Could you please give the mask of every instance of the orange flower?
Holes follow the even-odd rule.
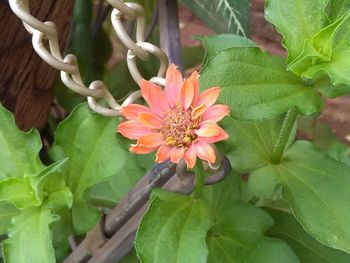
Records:
[[[122,109],[122,114],[129,121],[123,122],[119,125],[118,130],[122,135],[128,138],[137,140],[137,143],[130,147],[130,151],[140,154],[146,154],[156,150],[156,162],[160,163],[170,159],[172,163],[177,163],[183,158],[190,169],[195,166],[197,157],[210,163],[214,163],[216,159],[216,155],[212,144],[228,138],[228,134],[221,128],[216,123],[229,114],[229,108],[224,105],[214,105],[220,93],[220,88],[216,87],[210,88],[199,94],[199,85],[198,81],[199,75],[197,72],[193,72],[189,79],[183,80],[181,74],[173,64],[168,67],[166,78],[166,86],[164,90],[160,87],[148,81],[143,80],[139,83],[143,97],[148,104],[150,108],[142,105],[134,104],[130,104]]]

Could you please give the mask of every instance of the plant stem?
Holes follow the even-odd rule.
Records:
[[[199,199],[202,197],[203,189],[205,182],[205,174],[203,166],[203,163],[200,161],[199,160],[194,168],[196,178],[195,182],[194,197],[195,199]]]
[[[298,114],[298,110],[296,108],[292,108],[292,109],[288,111],[283,122],[279,135],[272,154],[271,161],[272,164],[279,164],[287,144],[292,130]]]

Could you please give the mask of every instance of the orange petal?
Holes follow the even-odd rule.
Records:
[[[200,117],[206,110],[207,109],[205,105],[204,104],[200,104],[200,105],[193,109],[191,113],[191,115],[192,119],[196,119]]]
[[[139,84],[142,94],[143,97],[149,105],[152,110],[157,114],[161,116],[163,112],[167,111],[169,108],[169,106],[163,92],[162,88],[156,85],[149,81],[142,79]]]
[[[203,137],[211,137],[220,135],[220,133],[224,130],[218,126],[215,122],[209,121],[204,121],[206,122],[201,122],[200,127],[199,129],[195,130],[195,132],[198,136]]]
[[[175,106],[176,104],[176,100],[178,96],[179,90],[181,86],[182,82],[182,76],[180,72],[177,69],[176,65],[172,64],[168,67],[168,69],[166,73],[166,85],[164,91],[165,95],[170,106],[171,107]]]
[[[154,151],[157,148],[149,148],[137,145],[130,145],[132,146],[128,149],[131,151],[137,154],[147,154]]]
[[[206,112],[202,115],[202,119],[203,121],[210,120],[216,122],[220,121],[221,120],[226,116],[229,115],[230,110],[228,106],[224,105],[214,105],[205,111]]]
[[[229,135],[222,129],[221,128],[221,133],[219,135],[211,137],[201,137],[200,140],[201,140],[208,143],[215,143],[219,141],[227,140],[229,137]]]
[[[194,96],[192,105],[198,105],[196,104],[199,98],[199,75],[197,71],[194,71],[191,75],[189,79],[189,80],[193,82],[192,83],[194,87]]]
[[[172,149],[170,154],[171,156],[171,162],[173,163],[177,163],[183,158],[185,149],[183,148],[185,147],[173,147],[173,149]]]
[[[131,121],[122,122],[118,127],[118,132],[122,134],[125,137],[131,139],[137,139],[141,137],[142,136],[149,134],[151,131],[152,130],[148,128],[138,121],[131,120]]]
[[[163,144],[164,142],[163,135],[160,133],[150,133],[150,134],[140,137],[137,142],[137,146],[142,146],[148,148],[155,148]]]
[[[195,166],[196,162],[196,150],[194,146],[192,145],[186,152],[185,150],[184,159],[186,163],[188,168],[192,169]]]
[[[138,116],[138,120],[142,123],[147,127],[156,129],[160,129],[161,128],[163,123],[161,119],[155,114],[151,112],[143,112],[145,113],[140,113]]]
[[[197,103],[200,104],[204,104],[207,108],[211,107],[215,103],[218,98],[221,89],[218,87],[212,87],[214,88],[210,88],[201,93],[200,97],[199,98]]]
[[[201,159],[209,162],[210,163],[215,163],[216,157],[215,152],[212,146],[209,144],[200,140],[199,140],[192,146],[194,146],[196,151],[196,155]]]
[[[161,163],[169,159],[170,159],[170,153],[172,149],[173,148],[165,144],[160,146],[156,154],[156,161],[157,163]]]
[[[187,79],[183,82],[183,83],[181,87],[178,100],[179,102],[183,107],[186,110],[190,107],[193,101],[194,95],[194,86],[191,80]]]
[[[148,112],[152,112],[151,109],[150,109],[143,105],[137,104],[129,104],[121,109],[121,113],[124,117],[128,119],[135,120],[140,113]]]

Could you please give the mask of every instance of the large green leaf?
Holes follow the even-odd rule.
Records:
[[[25,133],[19,130],[16,125],[12,114],[0,105],[0,176],[0,180],[11,177],[23,178],[24,174],[35,174],[44,168],[39,159],[38,154],[42,146],[39,133],[35,130]]]
[[[223,142],[225,152],[228,156],[231,162],[233,169],[243,172],[249,172],[266,165],[270,163],[271,157],[281,129],[283,121],[283,117],[279,117],[274,119],[259,121],[239,121],[229,117],[223,120],[222,126],[229,134],[233,134],[227,140]],[[290,137],[290,141],[294,140],[296,129],[294,129]]]
[[[287,72],[280,59],[274,57],[272,58],[257,48],[230,48],[219,53],[206,64],[201,74],[200,83],[202,88],[206,88],[215,86],[219,86],[222,90],[219,102],[230,106],[231,110],[231,116],[240,119],[245,119],[256,120],[276,117],[282,113],[286,112],[293,107],[297,107],[301,114],[311,114],[319,111],[322,107],[322,101],[316,90],[311,86],[304,86],[301,79],[291,73]]]
[[[204,60],[203,65],[205,65],[207,61],[211,59],[213,57],[219,52],[224,50],[227,49],[235,47],[257,47],[256,43],[244,37],[238,35],[232,34],[220,34],[222,35],[201,36],[195,37],[201,40],[206,51],[205,59]]]
[[[12,224],[9,230],[9,238],[3,242],[3,252],[6,263],[29,263],[33,262],[38,263],[56,263],[55,256],[51,241],[51,232],[49,227],[52,222],[58,219],[51,212],[50,210],[44,207],[37,207],[33,208],[29,208],[25,210],[19,215],[13,218]]]
[[[334,159],[315,147],[310,142],[300,141],[291,146],[285,153],[279,165],[269,165],[253,172],[248,179],[249,187],[253,194],[258,197],[270,197],[274,192],[277,185],[282,185],[283,189],[282,195],[290,204],[294,214],[298,220],[311,235],[322,243],[334,248],[350,252],[350,228],[349,224],[350,217],[350,213],[349,209],[345,209],[348,205],[350,201],[350,192],[348,191],[350,184],[350,167]]]
[[[330,3],[331,3],[330,7],[330,11],[329,18],[333,21],[337,20],[338,18],[342,16],[350,10],[350,1],[348,0],[331,0]]]
[[[302,53],[305,40],[309,39],[322,29],[328,22],[328,18],[324,11],[329,0],[287,0],[283,1],[277,0],[267,0],[265,11],[265,15],[268,20],[275,25],[277,29],[284,37],[283,42],[284,47],[288,50],[288,63],[292,62],[295,59]]]
[[[215,215],[215,225],[209,232],[207,238],[207,242],[209,250],[209,257],[208,262],[229,262],[252,263],[280,263],[282,257],[284,262],[300,262],[293,252],[287,244],[280,240],[268,238],[264,236],[264,232],[274,224],[273,220],[267,213],[260,209],[249,204],[240,202],[241,197],[240,186],[240,178],[236,173],[232,173],[225,181],[215,185],[206,187],[204,191],[204,199]]]
[[[73,223],[78,233],[86,232],[96,224],[98,219],[98,212],[88,205],[88,195],[86,190],[99,183],[107,180],[112,176],[120,172],[127,160],[128,154],[121,141],[121,138],[116,133],[118,118],[111,118],[92,113],[85,103],[78,106],[66,120],[60,124],[57,130],[55,140],[53,152],[56,158],[60,159],[64,156],[69,158],[68,164],[65,173],[66,182],[74,196],[73,212]]]
[[[210,27],[218,33],[230,33],[248,36],[249,28],[249,21],[251,0],[182,0],[190,9]]]
[[[205,244],[205,239],[207,232],[212,225],[212,223],[208,209],[204,202],[200,200],[196,200],[190,197],[171,193],[162,193],[152,200],[148,211],[142,220],[138,230],[135,244],[138,255],[142,262],[147,263],[179,262],[188,263],[205,262],[208,254],[207,248]]]
[[[292,215],[279,211],[272,210],[268,210],[269,214],[272,215],[275,222],[275,224],[268,232],[269,236],[285,240],[293,249],[296,253],[300,259],[302,263],[328,263],[332,262],[339,263],[345,263],[350,262],[350,255],[338,250],[333,249],[321,244],[309,235],[295,219]]]

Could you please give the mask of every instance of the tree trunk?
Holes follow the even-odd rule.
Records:
[[[24,28],[20,20],[11,10],[8,1],[0,0],[0,26],[1,30],[0,43],[0,102],[7,108],[14,113],[17,124],[22,130],[27,130],[33,127],[41,129],[45,126],[53,99],[54,91],[54,83],[58,76],[58,72],[47,64],[35,53],[31,43],[31,35]],[[43,21],[52,21],[56,23],[59,34],[59,38],[61,49],[63,51],[69,30],[74,0],[52,0],[34,1],[30,1],[30,9],[33,16]]]

